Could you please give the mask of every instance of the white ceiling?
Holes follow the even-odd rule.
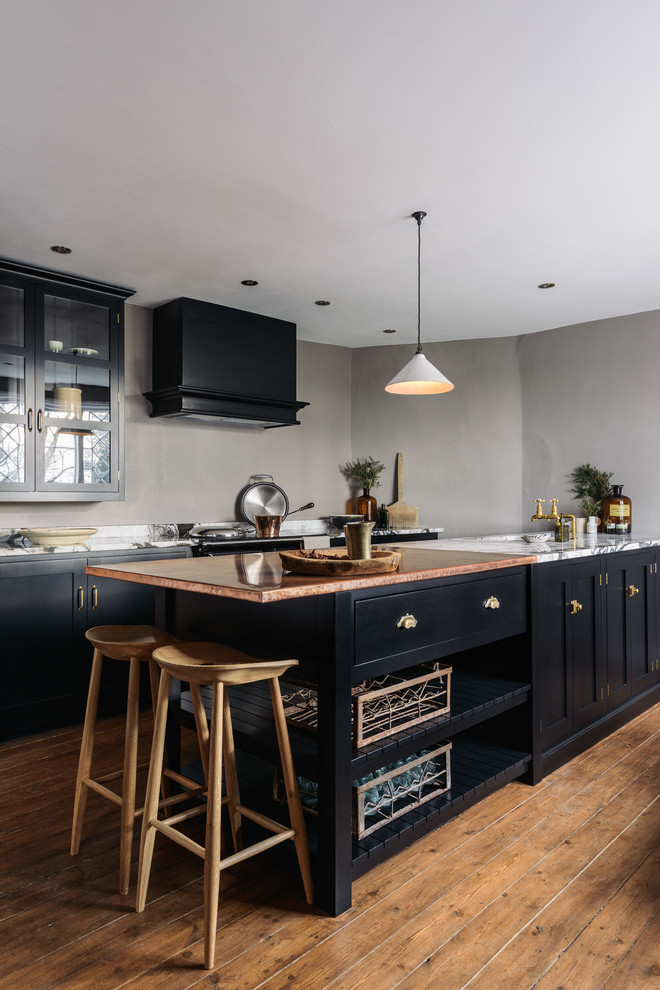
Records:
[[[132,302],[149,307],[185,295],[295,321],[302,339],[353,346],[405,343],[416,337],[417,226],[409,214],[421,208],[429,213],[422,226],[422,336],[425,341],[518,334],[660,307],[659,236],[660,4],[655,0],[409,0],[2,0],[0,10],[0,256],[136,288]],[[49,252],[54,243],[72,247],[68,258]],[[259,280],[257,289],[239,285],[244,277]],[[556,289],[538,290],[543,281],[555,281]]]

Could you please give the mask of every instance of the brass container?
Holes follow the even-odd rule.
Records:
[[[344,526],[348,555],[352,559],[371,559],[371,533],[375,524],[374,522],[357,522],[355,523],[350,523]]]

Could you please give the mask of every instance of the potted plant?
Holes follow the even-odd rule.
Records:
[[[356,480],[363,490],[362,494],[356,498],[356,512],[363,515],[365,522],[376,522],[377,516],[377,500],[370,493],[370,489],[380,485],[380,476],[385,469],[385,465],[372,457],[368,457],[362,460],[357,459],[344,465],[343,471],[346,476]]]
[[[601,523],[601,512],[603,500],[612,492],[610,480],[614,472],[603,472],[586,462],[574,469],[570,476],[573,483],[571,491],[575,496],[578,505],[588,518],[596,518],[598,527]]]

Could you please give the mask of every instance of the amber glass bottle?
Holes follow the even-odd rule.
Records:
[[[610,535],[622,535],[631,533],[632,523],[632,504],[630,498],[621,494],[623,485],[612,485],[613,493],[603,501],[603,521],[602,528],[604,532]]]
[[[362,494],[356,498],[356,512],[363,515],[364,522],[377,522],[377,499],[370,495],[370,488],[364,488]]]

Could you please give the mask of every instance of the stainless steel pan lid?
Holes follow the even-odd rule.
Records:
[[[289,511],[289,504],[287,496],[283,489],[273,483],[272,475],[253,475],[250,479],[253,483],[244,490],[240,499],[240,510],[244,519],[254,525],[254,515],[279,515],[285,518]]]

